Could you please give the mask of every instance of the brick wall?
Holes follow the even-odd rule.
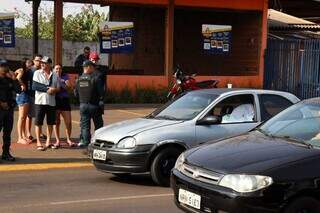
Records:
[[[217,76],[258,75],[260,45],[261,37],[261,28],[262,16],[261,12],[232,11],[195,9],[185,9],[177,8],[175,12],[174,54],[174,65],[178,64],[189,73],[197,73],[200,75]],[[164,37],[165,29],[164,22],[165,8],[136,7],[113,6],[110,8],[112,21],[133,21],[135,25],[135,49],[133,54],[116,54],[111,57],[111,63],[117,69],[141,69],[145,75],[163,75],[164,65]],[[232,25],[232,49],[230,55],[220,55],[204,54],[203,49],[201,29],[202,24],[213,24]]]

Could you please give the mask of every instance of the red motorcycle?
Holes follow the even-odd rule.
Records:
[[[187,91],[203,89],[217,88],[217,84],[220,82],[217,80],[209,80],[198,82],[197,83],[195,78],[196,74],[194,74],[190,76],[186,75],[182,72],[180,68],[177,68],[175,74],[174,72],[174,77],[175,83],[171,89],[170,90],[167,97],[172,100],[180,94],[181,94]]]

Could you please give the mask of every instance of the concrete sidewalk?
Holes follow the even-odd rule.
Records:
[[[12,152],[17,159],[16,162],[9,163],[2,161],[0,164],[0,172],[3,171],[10,170],[8,166],[15,167],[14,171],[19,171],[21,170],[43,168],[43,169],[73,167],[85,167],[89,166],[89,160],[83,149],[73,148],[69,148],[64,141],[65,134],[64,133],[65,126],[62,123],[61,127],[62,147],[56,150],[50,149],[43,151],[37,151],[35,142],[29,145],[22,145],[15,142],[17,140],[16,123],[18,116],[18,112],[15,112],[15,120],[14,129],[12,132]],[[105,125],[124,120],[140,117],[147,115],[153,111],[157,105],[119,105],[105,105],[105,113],[103,116]],[[77,142],[80,134],[80,118],[78,109],[74,108],[72,111],[72,117],[73,125],[72,136],[74,142]],[[44,124],[43,131],[45,134],[46,127]],[[52,143],[54,143],[56,139],[52,138]],[[40,166],[45,164],[46,166]]]

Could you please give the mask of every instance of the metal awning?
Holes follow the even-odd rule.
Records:
[[[268,25],[269,29],[276,30],[302,30],[319,31],[320,29],[320,25],[313,22],[284,13],[273,9],[269,9],[268,12]]]

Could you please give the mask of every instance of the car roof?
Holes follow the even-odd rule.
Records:
[[[263,93],[270,94],[268,93],[286,94],[291,94],[291,93],[279,91],[271,90],[256,89],[244,88],[215,88],[211,89],[206,89],[190,91],[193,93],[214,94],[219,95],[221,95],[227,93],[241,92],[256,93]]]
[[[301,100],[294,95],[288,92],[279,91],[271,90],[258,89],[244,88],[214,88],[212,89],[206,89],[190,91],[193,93],[198,94],[212,94],[220,96],[225,96],[225,95],[249,93],[264,94],[269,94],[280,95],[287,98],[293,102],[295,103]]]

